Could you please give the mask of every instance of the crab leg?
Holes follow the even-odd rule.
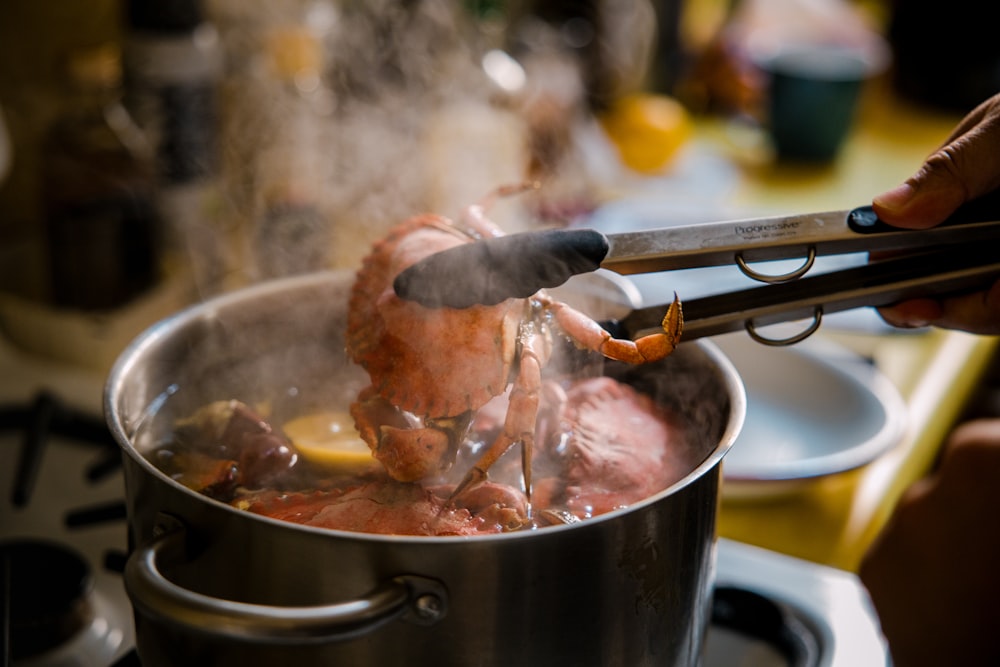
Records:
[[[468,488],[485,480],[490,467],[517,442],[522,443],[522,470],[526,495],[529,501],[531,496],[531,462],[534,445],[535,426],[542,386],[541,372],[550,354],[551,349],[547,336],[535,330],[535,325],[523,327],[522,336],[522,347],[517,377],[511,390],[509,404],[502,430],[490,446],[480,457],[453,491],[450,498],[455,498]]]
[[[664,358],[673,352],[680,340],[683,329],[683,314],[680,300],[675,293],[673,302],[669,306],[661,323],[662,332],[644,336],[634,341],[615,338],[592,319],[567,305],[553,301],[548,305],[563,331],[582,347],[598,352],[608,358],[634,364],[646,363]]]
[[[541,185],[536,181],[526,181],[526,182],[498,187],[478,202],[467,207],[462,212],[461,221],[472,230],[485,238],[503,236],[504,232],[493,222],[487,218],[485,214],[492,206],[497,199],[516,195],[529,190],[537,189]]]

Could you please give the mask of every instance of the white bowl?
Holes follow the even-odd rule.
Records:
[[[735,366],[745,384],[748,403],[745,426],[724,461],[724,497],[747,499],[769,497],[799,490],[811,480],[852,470],[871,462],[899,442],[905,430],[906,407],[895,387],[872,365],[854,353],[825,341],[809,340],[792,347],[770,347],[754,342],[744,333],[719,336],[714,340]]]

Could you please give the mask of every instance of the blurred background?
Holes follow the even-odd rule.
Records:
[[[951,3],[944,22],[937,7],[923,0],[602,0],[583,2],[512,0],[282,0],[277,2],[222,0],[6,0],[0,8],[0,165],[0,321],[12,336],[40,347],[47,337],[25,323],[60,329],[70,315],[101,318],[101,336],[116,337],[111,323],[125,322],[112,348],[153,318],[181,305],[252,281],[327,267],[356,267],[370,242],[398,220],[427,209],[451,216],[498,185],[537,178],[541,190],[501,204],[493,214],[506,229],[591,223],[607,204],[626,199],[653,208],[656,222],[697,222],[720,215],[854,206],[909,173],[963,113],[1000,87],[1000,46],[986,35],[981,6],[968,0]],[[843,71],[807,72],[809,56],[784,57],[798,71],[779,73],[777,56],[791,47],[836,49],[852,59]],[[819,79],[833,100],[820,111],[804,109],[804,100],[820,100],[816,81],[778,86],[779,79]],[[802,143],[823,134],[822,146]]]

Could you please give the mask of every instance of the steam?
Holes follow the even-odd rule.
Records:
[[[452,217],[499,184],[521,181],[528,161],[525,122],[502,99],[506,92],[487,74],[475,46],[481,39],[460,9],[446,0],[393,0],[285,2],[210,0],[208,8],[220,31],[227,70],[223,83],[223,180],[225,196],[250,280],[324,268],[356,268],[372,243],[396,223],[420,212],[433,212]],[[318,46],[319,78],[295,77],[295,90],[274,79],[270,49],[279,31],[295,33]],[[525,229],[523,203],[507,201],[492,212],[506,230]],[[275,200],[297,209],[292,222],[268,220]],[[291,230],[261,232],[261,228],[278,224]],[[292,43],[300,58],[303,40]],[[269,267],[261,265],[262,253]]]

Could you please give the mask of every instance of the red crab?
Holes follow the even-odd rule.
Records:
[[[232,502],[235,507],[281,520],[313,526],[358,532],[404,535],[471,535],[516,530],[528,523],[525,504],[505,488],[487,483],[481,486],[482,494],[464,494],[461,505],[447,506],[443,498],[417,484],[401,483],[385,478],[345,489],[307,492],[285,492],[273,490],[245,492]]]
[[[535,495],[539,505],[559,504],[581,519],[625,507],[655,494],[680,479],[694,467],[693,454],[675,421],[652,397],[610,377],[593,377],[573,383],[553,408],[556,416],[550,429],[540,434],[540,446],[544,455],[558,462],[555,475],[539,480]]]
[[[634,341],[617,339],[584,314],[540,292],[527,299],[508,299],[492,306],[473,306],[465,309],[429,308],[397,297],[392,282],[400,272],[428,255],[465,243],[504,234],[484,213],[494,198],[524,191],[532,185],[500,187],[481,202],[465,209],[458,223],[439,215],[423,214],[400,223],[372,248],[356,277],[349,302],[347,342],[348,354],[368,372],[372,385],[362,391],[350,409],[360,434],[392,477],[401,481],[418,481],[448,468],[477,410],[510,387],[509,406],[501,431],[454,491],[453,497],[473,483],[485,479],[489,467],[516,442],[522,444],[522,464],[526,493],[531,490],[530,466],[542,371],[551,353],[553,328],[562,332],[582,348],[593,350],[607,357],[633,363],[653,362],[670,354],[678,343],[682,328],[681,306],[676,299],[662,321],[663,330]]]

